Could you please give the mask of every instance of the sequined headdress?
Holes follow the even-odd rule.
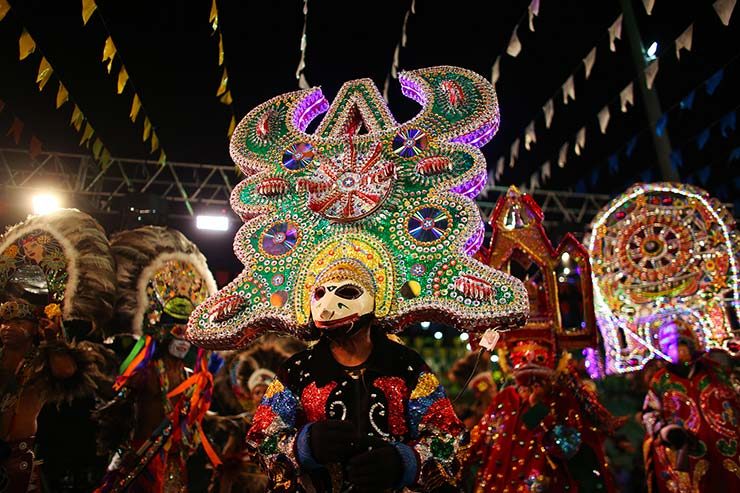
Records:
[[[488,142],[499,127],[498,105],[492,84],[476,74],[455,67],[438,67],[403,73],[399,77],[404,95],[422,104],[418,115],[406,123],[396,122],[374,84],[365,78],[344,84],[331,107],[318,88],[281,95],[255,108],[239,123],[231,142],[231,155],[247,177],[232,193],[232,207],[246,222],[235,237],[235,251],[245,266],[243,274],[193,312],[187,334],[194,343],[211,348],[242,347],[267,329],[306,335],[310,318],[309,292],[317,277],[333,262],[351,260],[362,263],[374,279],[377,322],[388,330],[398,330],[415,321],[439,319],[471,332],[523,322],[527,310],[526,293],[519,281],[480,263],[470,256],[480,245],[484,235],[480,212],[474,200],[487,180],[485,159],[478,148]],[[315,133],[305,132],[310,122],[326,112]]]
[[[604,207],[592,222],[586,242],[592,261],[596,312],[606,348],[607,372],[626,372],[641,369],[652,357],[670,359],[660,348],[661,327],[674,322],[693,327],[698,345],[704,349],[722,348],[738,353],[737,321],[740,308],[738,242],[734,219],[723,205],[698,187],[673,183],[636,184]]]
[[[0,239],[0,295],[2,302],[14,298],[23,299],[38,307],[38,315],[66,320],[81,320],[91,323],[95,329],[105,332],[110,328],[108,323],[112,315],[116,290],[114,261],[110,251],[110,246],[104,231],[97,221],[88,215],[75,209],[63,209],[46,215],[31,216],[25,221],[9,228]]]
[[[172,324],[184,324],[195,307],[216,291],[216,284],[204,257],[195,244],[190,241],[179,231],[162,227],[147,226],[121,232],[111,236],[111,247],[117,263],[119,296],[116,305],[116,322],[119,328],[140,335],[151,335],[156,339],[162,339],[167,336]]]

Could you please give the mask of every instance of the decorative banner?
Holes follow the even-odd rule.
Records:
[[[94,132],[93,128],[88,121],[85,125],[85,128],[80,141],[79,144],[81,146],[85,145],[89,148],[91,138],[92,138]]]
[[[671,166],[675,169],[681,168],[683,165],[683,158],[682,153],[680,149],[675,150],[671,151],[670,158]]]
[[[622,14],[620,14],[613,24],[609,27],[608,32],[609,32],[610,48],[611,51],[614,52],[616,51],[615,43],[614,43],[616,39],[621,39],[622,22],[623,18]]]
[[[504,170],[505,163],[505,159],[503,155],[498,159],[496,168],[495,177],[496,181],[498,181],[503,174]]]
[[[519,151],[520,141],[518,137],[512,144],[510,150],[510,158],[509,165],[512,169],[513,168],[518,157]]]
[[[728,157],[728,163],[740,160],[740,146],[735,148],[730,152],[730,153]],[[736,184],[736,188],[739,188],[738,186]],[[738,178],[735,179],[738,180]]]
[[[633,153],[636,147],[637,141],[637,135],[635,135],[627,143],[625,152],[627,157],[630,158]]]
[[[659,59],[656,59],[646,67],[644,71],[646,79],[646,85],[648,89],[652,89],[654,81],[659,69]]]
[[[10,10],[10,6],[7,0],[0,0],[0,21],[2,21]]]
[[[44,88],[47,83],[53,72],[52,68],[46,58],[42,56],[39,67],[36,81],[39,87],[39,91],[43,91]]]
[[[543,181],[549,179],[551,175],[551,162],[547,160],[542,166],[541,170],[541,174]]]
[[[621,111],[625,113],[628,109],[628,106],[634,106],[634,82],[630,82],[620,93],[620,101]]]
[[[540,0],[532,0],[528,8],[529,22],[529,28],[531,32],[535,32],[533,21],[535,16],[539,16]]]
[[[563,169],[567,161],[567,155],[569,146],[569,142],[566,141],[561,147],[559,153],[558,162],[558,166]]]
[[[36,43],[24,27],[19,38],[19,60],[23,60],[35,51],[36,47]]]
[[[106,39],[103,51],[102,61],[103,63],[108,62],[106,67],[108,74],[111,74],[112,66],[117,50],[110,35],[108,38]]]
[[[10,128],[6,134],[6,136],[12,136],[13,141],[17,146],[20,142],[21,136],[25,125],[24,122],[15,116],[13,122]]]
[[[532,120],[528,125],[525,130],[525,146],[526,150],[531,150],[531,144],[536,142],[536,137],[534,124],[536,123]]]
[[[129,115],[132,123],[135,123],[141,108],[141,101],[138,95],[135,92],[133,96],[131,110]]]
[[[522,46],[518,38],[517,31],[518,26],[516,26],[512,33],[509,43],[506,50],[507,54],[513,57],[517,57],[521,51]]]
[[[225,65],[225,53],[222,33],[219,30],[219,21],[218,10],[216,0],[212,0],[212,4],[209,16],[209,22],[212,28],[213,34],[218,34],[218,67],[224,68],[221,80],[217,89],[216,95],[221,103],[228,106],[231,114],[229,125],[226,136],[230,139],[235,127],[235,115],[233,107],[233,99],[228,84],[228,74]],[[135,100],[132,104],[132,115],[134,115],[134,105],[138,102]],[[160,161],[165,154],[163,150],[160,154]],[[135,116],[132,116],[132,121],[135,120]]]
[[[668,120],[668,116],[666,112],[657,120],[656,125],[655,132],[657,136],[661,137],[665,134],[665,130],[667,125]]]
[[[720,132],[724,138],[728,137],[731,131],[736,131],[736,115],[735,111],[731,111],[723,117],[720,121]]]
[[[586,136],[586,128],[584,125],[579,131],[576,136],[576,141],[574,150],[575,150],[576,155],[581,155],[581,152],[585,146]]]
[[[718,0],[714,2],[713,7],[721,21],[725,26],[728,26],[734,9],[735,8],[736,0]]]
[[[117,93],[121,95],[129,79],[128,73],[123,65],[121,65],[118,77],[117,84]]]
[[[598,117],[599,125],[602,134],[605,134],[610,118],[610,114],[608,106],[604,106],[599,112],[597,116]]]
[[[592,70],[595,63],[597,49],[595,45],[588,54],[583,60],[584,65],[585,69],[585,79],[589,79]]]
[[[677,59],[680,59],[680,49],[685,49],[690,52],[692,48],[693,30],[693,22],[675,41],[675,50]]]
[[[544,114],[546,128],[550,128],[553,119],[554,113],[554,103],[552,99],[549,99],[545,104],[542,109]]]
[[[617,154],[613,154],[608,157],[609,172],[613,175],[617,173],[619,169],[619,163],[618,156]]]
[[[682,99],[680,103],[680,107],[681,109],[690,110],[693,106],[694,101],[696,94],[696,90],[692,90],[687,96]]]
[[[569,98],[575,101],[575,97],[574,78],[572,74],[562,86],[563,96],[563,103],[567,106]]]
[[[35,160],[41,153],[43,145],[41,141],[34,135],[32,135],[30,140],[29,151],[30,157]]]
[[[710,137],[710,128],[707,128],[701,132],[697,137],[697,147],[699,150],[703,150]]]
[[[722,80],[724,76],[724,69],[720,69],[707,80],[705,85],[707,94],[711,96],[715,92]]]
[[[643,0],[643,4],[646,11],[647,15],[651,15],[652,13],[653,7],[654,9],[655,0]]]
[[[498,56],[492,68],[491,77],[491,83],[494,84],[497,82],[500,76],[500,64],[501,56]]]
[[[56,109],[59,109],[63,104],[69,100],[69,95],[67,90],[64,86],[60,80],[58,84],[58,89],[56,99]]]
[[[534,190],[539,187],[539,177],[537,172],[534,172],[530,177],[529,186],[530,192]]]
[[[299,82],[299,88],[304,89],[308,89],[310,86],[303,73],[306,66],[307,31],[308,7],[308,0],[303,0],[303,10],[302,10],[304,19],[300,43],[300,50],[301,54],[298,66],[295,74],[296,78]],[[215,6],[215,0],[214,1]]]
[[[82,0],[82,15],[83,25],[86,25],[94,12],[98,8],[94,0]]]

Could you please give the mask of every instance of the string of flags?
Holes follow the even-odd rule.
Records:
[[[102,61],[108,74],[112,74],[114,62],[117,58],[119,67],[117,76],[116,91],[121,96],[128,85],[131,89],[132,94],[132,102],[129,117],[132,123],[136,123],[139,114],[143,115],[143,124],[142,141],[150,144],[150,153],[153,154],[159,151],[158,164],[163,165],[167,162],[166,152],[162,146],[156,130],[143,106],[142,99],[136,90],[120,54],[104,21],[102,13],[98,8],[96,0],[82,0],[81,14],[84,27],[88,24],[93,14],[97,11],[107,35],[103,47]],[[94,132],[91,127],[90,136]]]
[[[209,22],[211,26],[213,35],[218,35],[218,67],[223,69],[221,78],[216,92],[216,96],[220,102],[228,107],[231,114],[230,121],[227,132],[227,136],[230,140],[236,125],[236,118],[233,103],[233,99],[229,85],[228,73],[225,64],[225,55],[223,37],[221,30],[219,28],[219,18],[217,4],[216,0],[212,0],[212,4],[209,16]]]
[[[406,47],[407,43],[407,29],[409,18],[416,13],[416,0],[411,0],[409,7],[404,16],[404,20],[402,26],[401,35],[399,40],[395,47],[391,67],[389,73],[386,77],[383,90],[383,96],[386,102],[388,101],[388,92],[391,78],[397,79],[400,66],[400,53],[401,49]]]
[[[310,88],[310,85],[307,80],[304,73],[306,65],[306,51],[308,42],[307,37],[308,7],[308,0],[303,0],[303,6],[302,11],[304,19],[301,37],[300,40],[300,50],[301,54],[298,66],[296,72],[296,78],[298,81],[299,88],[304,89]]]
[[[16,145],[20,145],[24,131],[26,128],[26,124],[21,118],[14,114],[12,116],[12,122],[5,135],[10,137]],[[36,159],[43,151],[43,142],[32,132],[29,139],[29,153],[32,159]],[[0,115],[4,111],[7,106],[5,102],[0,98]],[[0,7],[0,14],[2,14],[1,5]]]

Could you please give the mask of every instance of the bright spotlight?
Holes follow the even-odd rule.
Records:
[[[570,258],[570,256],[569,252],[563,252],[561,256],[562,261],[565,263],[569,262]]]
[[[443,335],[441,331],[436,331],[434,334],[434,338],[437,340],[441,340],[443,337]]]
[[[460,340],[464,342],[468,340],[469,340],[469,334],[466,332],[464,332],[460,334]]]
[[[654,59],[656,55],[658,46],[657,42],[653,42],[649,47],[647,50],[647,54],[650,59]]]
[[[228,217],[224,216],[220,216],[198,215],[196,218],[196,227],[201,230],[224,231],[228,231],[229,227],[229,221]]]
[[[564,268],[563,269],[563,274],[567,276],[568,275],[569,275],[571,271],[570,268],[566,267]]]
[[[419,323],[422,329],[427,329],[431,326],[431,322],[427,321],[423,321]]]
[[[32,197],[33,214],[41,215],[50,213],[60,209],[61,207],[60,201],[58,197],[49,193],[40,193]]]
[[[490,358],[492,362],[497,363],[499,362],[499,356],[496,354],[492,354]]]

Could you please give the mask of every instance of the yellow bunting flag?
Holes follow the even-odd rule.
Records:
[[[94,156],[96,160],[100,159],[101,153],[102,153],[103,145],[99,138],[96,138],[92,146],[93,157]]]
[[[232,98],[230,91],[228,91],[220,97],[220,102],[226,105],[231,105],[233,101]]]
[[[138,94],[134,93],[130,114],[130,117],[131,121],[135,123],[139,113],[141,106],[141,102],[139,97]]]
[[[84,116],[78,106],[74,104],[74,107],[71,118],[70,123],[79,133],[82,123],[84,119]]]
[[[36,159],[40,155],[42,151],[42,142],[33,134],[30,141],[29,152],[31,159]]]
[[[36,81],[41,92],[44,88],[50,77],[53,72],[53,70],[51,66],[45,57],[42,57],[39,67]]]
[[[147,116],[144,120],[143,136],[142,139],[144,143],[148,140],[151,133],[151,123]]]
[[[222,76],[221,81],[217,90],[216,96],[218,97],[225,93],[227,91],[228,81],[228,76],[227,71],[224,67],[224,71]]]
[[[118,77],[117,89],[117,93],[120,94],[122,93],[125,87],[129,77],[127,72],[124,66],[121,66],[120,71]]]
[[[102,62],[108,62],[106,67],[109,75],[111,71],[114,58],[117,52],[117,50],[111,36],[108,37],[105,42],[103,53]]]
[[[101,165],[104,170],[108,168],[112,159],[109,151],[107,148],[103,148],[103,150],[100,157]]]
[[[164,150],[160,150],[160,156],[159,154],[158,164],[161,165],[165,165],[167,160],[166,153],[165,154]]]
[[[159,149],[159,141],[156,132],[152,132],[151,137],[151,149],[150,153],[154,153],[155,151]]]
[[[210,24],[211,22],[212,30],[215,31],[218,29],[218,13],[217,9],[216,0],[212,0],[212,4],[209,19]]]
[[[10,10],[10,6],[7,0],[0,0],[0,21],[2,21],[9,11]]]
[[[25,123],[18,118],[14,116],[14,120],[9,130],[6,135],[11,136],[16,145],[19,144],[20,140],[23,130]]]
[[[236,124],[234,115],[232,115],[227,133],[227,135],[230,139],[235,129],[235,124]]]
[[[19,39],[19,59],[23,60],[36,50],[36,43],[28,32],[24,28]]]
[[[84,145],[86,143],[89,148],[89,143],[94,133],[94,131],[92,127],[89,122],[87,122],[81,139],[80,142],[80,146]]]
[[[82,15],[83,25],[86,25],[92,15],[97,8],[95,0],[82,0]]]
[[[222,66],[224,62],[224,57],[223,38],[222,36],[219,32],[219,59],[218,66]]]
[[[59,109],[64,103],[68,101],[69,95],[67,90],[64,86],[60,80],[56,100],[56,108]]]

